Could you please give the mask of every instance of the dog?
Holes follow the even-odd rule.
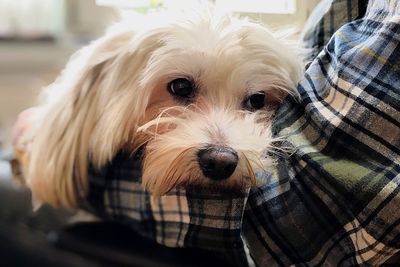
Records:
[[[124,20],[111,27],[105,35],[77,52],[54,83],[45,88],[41,98],[41,103],[22,120],[29,120],[29,127],[17,126],[14,145],[17,159],[21,167],[22,176],[36,199],[54,206],[76,207],[78,201],[88,192],[88,164],[101,168],[111,161],[118,151],[126,150],[132,153],[142,150],[142,187],[156,197],[166,194],[176,188],[199,186],[216,190],[236,190],[257,184],[256,173],[270,169],[273,163],[269,153],[274,150],[274,138],[271,132],[271,125],[275,111],[287,94],[293,94],[302,73],[302,64],[296,47],[283,39],[277,37],[262,25],[242,18],[208,9],[204,12],[197,12],[162,19]]]

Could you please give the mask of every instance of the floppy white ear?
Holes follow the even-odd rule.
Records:
[[[44,202],[57,206],[75,207],[80,197],[84,197],[88,188],[87,171],[89,161],[99,168],[114,156],[118,150],[131,141],[138,119],[134,114],[142,114],[140,110],[147,100],[139,96],[139,74],[157,42],[150,42],[151,36],[135,36],[132,31],[119,30],[116,26],[116,30],[79,51],[70,61],[60,77],[45,90],[42,112],[36,122],[37,128],[32,146],[27,182],[36,198]],[[151,43],[144,47],[143,42]]]

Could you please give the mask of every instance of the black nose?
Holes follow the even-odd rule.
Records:
[[[209,146],[205,148],[198,151],[198,161],[202,171],[205,176],[211,179],[216,180],[223,180],[229,178],[234,172],[238,162],[238,156],[236,152],[232,149],[228,147],[220,146]]]

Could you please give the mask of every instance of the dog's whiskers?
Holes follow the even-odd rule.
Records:
[[[256,185],[256,176],[249,160],[247,156],[243,153],[241,155],[244,161],[248,176],[250,180],[251,185],[254,186]]]
[[[169,192],[173,189],[179,186],[183,181],[184,175],[188,175],[187,168],[185,165],[182,165],[182,162],[186,162],[190,155],[189,155],[192,150],[197,148],[194,145],[193,147],[189,147],[179,152],[169,165],[167,169],[163,175],[154,180],[152,184],[153,188],[149,188],[154,195],[159,196],[165,194]]]

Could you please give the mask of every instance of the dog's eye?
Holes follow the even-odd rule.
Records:
[[[193,82],[187,79],[183,78],[179,78],[174,80],[169,83],[167,88],[169,92],[173,95],[178,97],[183,98],[189,99],[194,97],[194,89]]]
[[[244,108],[250,111],[253,111],[261,109],[265,106],[265,93],[263,92],[258,92],[254,94],[249,96],[245,101],[244,104]]]

